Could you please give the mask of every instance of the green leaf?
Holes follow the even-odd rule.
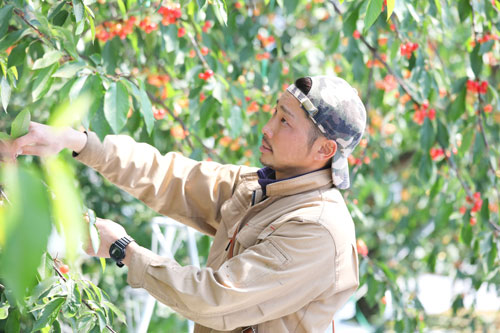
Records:
[[[442,228],[446,228],[449,224],[449,219],[451,215],[453,212],[453,204],[449,203],[443,203],[439,206],[438,211],[435,219],[436,221],[436,229]]]
[[[75,76],[80,70],[86,67],[86,63],[81,60],[77,60],[79,61],[75,61],[66,63],[57,70],[52,76],[53,77],[66,78],[71,78]]]
[[[364,24],[365,25],[364,29],[365,33],[373,24],[379,16],[381,14],[382,8],[383,0],[369,0],[369,1],[365,15]]]
[[[0,132],[0,140],[11,140],[11,139],[10,135],[4,132]]]
[[[106,268],[106,262],[105,258],[100,258],[100,261],[103,274],[104,273]]]
[[[203,103],[201,106],[199,113],[200,125],[198,125],[202,128],[207,128],[207,123],[212,116],[213,118],[213,114],[216,108],[216,104],[217,106],[219,105],[213,97],[214,96],[209,96]]]
[[[103,305],[107,307],[112,310],[112,311],[122,323],[126,323],[126,318],[123,312],[116,307],[115,305],[108,301],[104,300],[103,303]]]
[[[13,5],[9,4],[8,4],[1,8],[0,9],[0,36],[4,36],[7,31],[9,24],[10,19],[12,16]]]
[[[394,283],[396,282],[396,278],[394,274],[386,264],[382,262],[377,262],[377,267],[378,265],[380,269],[381,268],[384,273],[389,280]]]
[[[95,224],[96,222],[96,216],[94,211],[88,208],[87,212],[89,217],[89,234],[91,239],[91,243],[94,251],[94,253],[99,253],[98,252],[100,245],[100,236],[97,228]]]
[[[123,0],[117,0],[117,3],[122,15],[125,16],[126,16],[127,11],[126,10],[125,3],[124,5]]]
[[[62,332],[60,324],[58,320],[54,320],[52,326],[52,333],[60,333]]]
[[[465,87],[463,87],[459,94],[455,99],[450,105],[448,108],[449,112],[447,114],[449,120],[453,122],[455,122],[465,111],[466,91]]]
[[[391,16],[395,6],[395,0],[387,0],[387,20],[389,20]],[[439,0],[436,0],[436,2],[439,2]]]
[[[82,1],[80,0],[72,0],[74,13],[75,17],[77,23],[83,20],[84,16],[84,5]]]
[[[1,182],[5,187],[5,192],[9,194],[10,205],[6,206],[3,212],[2,220],[5,221],[5,243],[2,247],[2,256],[0,260],[0,273],[2,279],[12,292],[15,298],[20,301],[24,298],[27,288],[31,288],[36,281],[36,273],[43,254],[46,249],[51,228],[51,216],[49,208],[48,193],[40,180],[42,175],[32,166],[21,165],[17,167],[12,165],[4,164],[1,169]]]
[[[429,149],[431,148],[435,141],[435,135],[433,126],[429,118],[427,117],[426,117],[423,125],[420,132],[420,143],[423,150],[428,154]]]
[[[57,69],[58,64],[53,64],[52,66],[39,70],[33,83],[31,88],[32,90],[31,94],[34,102],[35,101],[44,96],[50,88],[53,80],[51,77],[52,73]]]
[[[52,192],[51,204],[52,208],[52,212],[59,232],[64,236],[65,242],[66,256],[71,263],[76,258],[79,245],[79,241],[83,239],[84,231],[84,226],[81,197],[76,185],[75,174],[72,165],[65,162],[61,154],[57,156],[51,157],[44,160],[44,165],[45,177]]]
[[[152,132],[154,128],[154,119],[151,101],[150,100],[146,92],[144,83],[141,80],[140,85],[140,96],[139,100],[141,107],[140,111],[143,116],[144,120],[146,124],[148,134],[151,135]]]
[[[458,11],[461,23],[462,22],[463,22],[471,15],[472,9],[469,0],[459,0],[458,3]]]
[[[3,76],[0,83],[1,96],[1,100],[2,106],[5,112],[7,112],[7,108],[10,100],[11,94],[11,87],[8,81],[7,77]]]
[[[28,133],[31,119],[31,115],[29,111],[30,110],[25,109],[25,110],[20,112],[16,117],[12,123],[11,126],[11,133],[10,135],[12,139],[15,139],[25,135]]]
[[[34,70],[48,67],[56,62],[62,57],[62,53],[56,50],[52,51],[50,51],[44,54],[43,58],[39,59],[36,60],[32,68]]]
[[[479,51],[480,51],[480,44],[477,44],[474,48],[472,52],[470,54],[470,60],[472,69],[476,77],[480,77],[483,64],[482,57]]]
[[[437,122],[437,140],[442,147],[447,148],[449,144],[449,135],[447,127],[438,119]]]
[[[223,102],[223,95],[224,87],[222,83],[218,81],[217,80],[214,84],[214,88],[212,94],[212,95],[218,102],[222,104]]]
[[[19,40],[26,35],[30,33],[30,31],[26,29],[21,29],[9,33],[2,39],[0,41],[0,52],[4,51],[5,50],[9,47],[13,45]]]
[[[441,15],[442,10],[441,1],[442,0],[434,0],[436,8],[437,8],[439,16],[440,15]]]
[[[59,313],[61,307],[65,301],[66,297],[57,297],[52,300],[44,307],[42,312],[40,316],[36,321],[33,326],[32,332],[35,332],[43,328],[52,324],[57,317]]]
[[[8,317],[9,309],[10,305],[7,303],[5,303],[0,305],[0,320],[3,320]]]
[[[83,75],[85,76],[80,76],[73,84],[71,88],[68,96],[70,101],[72,101],[76,100],[78,96],[82,93],[83,86],[84,86],[89,76],[87,75]]]
[[[347,15],[344,21],[343,19],[343,28],[344,34],[348,36],[352,36],[353,32],[356,30],[356,26],[357,22],[359,16],[360,6],[357,6],[347,14],[348,16]]]
[[[418,175],[422,182],[428,182],[432,175],[433,169],[433,164],[431,160],[429,152],[427,151],[428,152],[424,152],[420,159],[420,162],[418,168]]]
[[[12,50],[9,56],[8,61],[7,67],[18,66],[24,63],[24,61],[26,57],[27,52],[26,51],[27,43],[21,43],[12,49]]]
[[[225,0],[213,0],[212,4],[213,4],[215,14],[217,18],[221,25],[227,26],[227,9],[226,5]]]
[[[471,245],[472,237],[472,226],[466,221],[464,221],[462,225],[460,236],[461,241],[466,245],[470,246]]]
[[[95,40],[95,25],[94,20],[89,14],[88,19],[91,31],[91,37],[93,43]]]
[[[124,126],[127,120],[126,116],[128,112],[129,108],[129,104],[128,93],[126,88],[122,82],[118,81],[111,84],[105,94],[104,103],[104,114],[107,121],[115,133],[119,133]]]
[[[8,333],[14,333],[21,332],[20,327],[20,312],[17,308],[13,308],[10,312],[5,326],[5,331]]]

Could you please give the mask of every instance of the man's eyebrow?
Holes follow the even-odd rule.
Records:
[[[277,108],[281,108],[283,111],[285,113],[291,117],[291,118],[295,118],[295,116],[289,108],[285,105],[280,105],[278,104],[279,100],[276,101],[277,107]]]

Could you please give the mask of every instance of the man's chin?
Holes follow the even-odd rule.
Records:
[[[262,156],[259,159],[260,163],[264,166],[267,167],[271,167],[272,169],[272,165],[268,162],[265,160],[264,156],[260,155]]]

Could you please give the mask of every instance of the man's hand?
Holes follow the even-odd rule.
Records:
[[[88,137],[83,133],[68,127],[60,129],[34,122],[30,122],[29,133],[9,143],[11,159],[15,160],[18,155],[25,155],[48,156],[58,154],[63,148],[68,148],[78,152],[82,150],[85,145]]]
[[[109,250],[112,244],[117,240],[127,235],[126,230],[120,225],[110,220],[106,219],[96,218],[96,222],[95,225],[99,231],[100,239],[100,246],[97,255],[94,251],[91,243],[90,236],[88,238],[87,245],[85,249],[86,253],[90,255],[99,257],[108,258],[110,257]]]

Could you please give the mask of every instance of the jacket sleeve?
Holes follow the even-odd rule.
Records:
[[[115,185],[142,201],[151,208],[161,214],[169,216],[208,235],[214,235],[220,220],[220,209],[222,204],[230,198],[242,172],[254,171],[252,168],[230,165],[223,165],[213,162],[199,162],[184,157],[178,153],[170,153],[163,155],[155,148],[148,144],[135,142],[131,137],[123,135],[107,135],[102,143],[94,132],[88,132],[87,144],[79,154],[74,154],[75,159],[96,170]]]
[[[216,271],[210,268],[199,268],[192,266],[181,266],[173,260],[161,257],[144,248],[132,254],[127,281],[132,287],[145,289],[154,297],[182,315],[204,326],[219,330],[230,330],[259,323],[278,318],[297,311],[326,290],[334,288],[337,274],[335,245],[330,234],[322,225],[315,223],[289,221],[275,230],[275,232],[260,243],[250,247],[226,262]],[[347,289],[354,291],[358,284],[357,268],[352,257],[356,253],[349,253],[347,261],[353,264],[342,268],[341,278],[350,281],[337,290],[339,294]]]

